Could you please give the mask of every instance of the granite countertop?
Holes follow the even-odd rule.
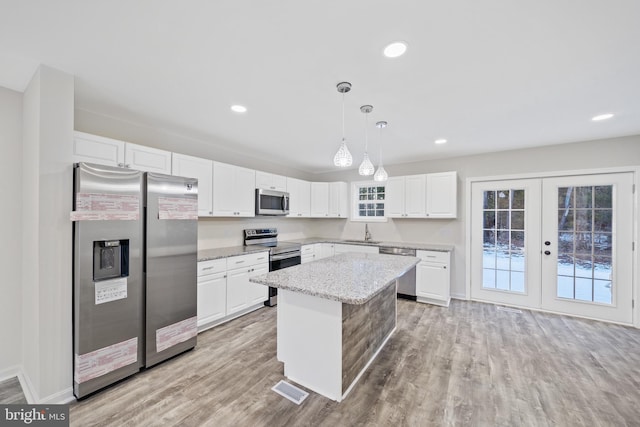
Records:
[[[380,292],[389,284],[415,266],[421,260],[417,257],[358,253],[347,253],[271,272],[250,278],[252,282],[350,304],[364,304]]]
[[[198,262],[243,255],[260,252],[268,252],[269,248],[268,247],[253,245],[255,246],[238,246],[219,248],[202,250],[198,250],[197,257]]]
[[[298,243],[303,245],[307,244],[322,243],[345,244],[369,246],[402,248],[408,249],[425,250],[447,252],[451,252],[455,249],[453,245],[436,244],[422,243],[402,242],[376,241],[374,238],[373,243],[361,241],[345,239],[314,237],[309,238],[292,240],[287,240],[287,242]]]

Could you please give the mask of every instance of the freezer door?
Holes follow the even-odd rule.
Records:
[[[142,247],[143,241],[143,175],[140,171],[81,163],[74,165],[74,212],[86,215],[73,223],[73,339],[74,393],[76,397],[81,398],[140,370],[144,356]],[[102,219],[90,219],[92,214],[102,214]],[[132,214],[125,220],[117,212]],[[104,253],[99,249],[114,249]]]
[[[197,179],[165,175],[154,173],[146,173],[146,337],[145,366],[149,367],[196,346],[197,322]]]

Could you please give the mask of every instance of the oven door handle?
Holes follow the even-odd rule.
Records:
[[[292,255],[292,253],[287,253],[289,254],[275,255],[274,255],[270,257],[270,261],[278,261],[293,258],[302,256],[299,254],[301,253],[296,253]]]

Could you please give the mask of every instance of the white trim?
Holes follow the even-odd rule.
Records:
[[[376,217],[364,217],[356,216],[355,214],[358,210],[356,205],[360,202],[358,198],[359,192],[355,189],[363,186],[374,187],[385,187],[385,200],[381,202],[385,203],[385,215],[386,213],[386,182],[379,182],[371,180],[366,181],[354,181],[350,182],[351,186],[349,209],[349,220],[352,222],[376,222],[380,223],[389,221],[386,216]],[[368,202],[376,202],[375,200],[373,201],[365,201]]]
[[[629,166],[625,167],[616,167],[592,169],[582,169],[563,171],[555,171],[532,173],[501,175],[492,176],[470,177],[466,179],[467,183],[472,182],[521,179],[531,179],[553,177],[574,176],[612,173],[631,172],[637,173],[640,172],[640,166]]]
[[[38,404],[66,404],[72,402],[76,400],[75,396],[73,394],[73,389],[74,388],[70,387],[50,395],[40,400]]]
[[[22,389],[26,399],[29,404],[35,404],[39,403],[39,398],[37,394],[36,389],[29,377],[24,370],[25,369],[20,369],[18,376]]]
[[[11,379],[18,376],[21,370],[20,366],[19,365],[15,365],[4,369],[0,371],[0,382],[10,379]]]
[[[465,178],[465,203],[466,207],[465,212],[466,216],[465,221],[465,255],[468,262],[465,263],[465,300],[471,300],[471,194],[471,187],[474,182],[520,179],[528,179],[585,175],[630,172],[634,174],[635,191],[633,195],[634,214],[632,235],[635,243],[635,254],[632,269],[632,297],[635,302],[635,306],[633,314],[633,326],[640,329],[640,278],[638,272],[640,264],[640,247],[639,236],[640,218],[638,195],[640,191],[640,166],[622,166],[617,167],[590,169],[582,169],[562,171],[535,172],[529,173]],[[542,311],[537,309],[527,308],[531,310]]]

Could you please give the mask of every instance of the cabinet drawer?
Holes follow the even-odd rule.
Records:
[[[415,255],[420,258],[424,261],[435,262],[447,264],[449,263],[450,256],[449,252],[432,251],[428,251],[418,250]]]
[[[305,245],[301,246],[301,254],[302,256],[315,253],[314,252],[314,245]]]
[[[197,264],[197,276],[203,276],[223,272],[225,272],[227,268],[227,261],[226,257],[221,259],[218,259],[199,262]]]
[[[244,255],[231,257],[227,258],[227,267],[229,270],[242,267],[265,263],[268,263],[269,254],[266,250],[265,252],[260,252]]]

